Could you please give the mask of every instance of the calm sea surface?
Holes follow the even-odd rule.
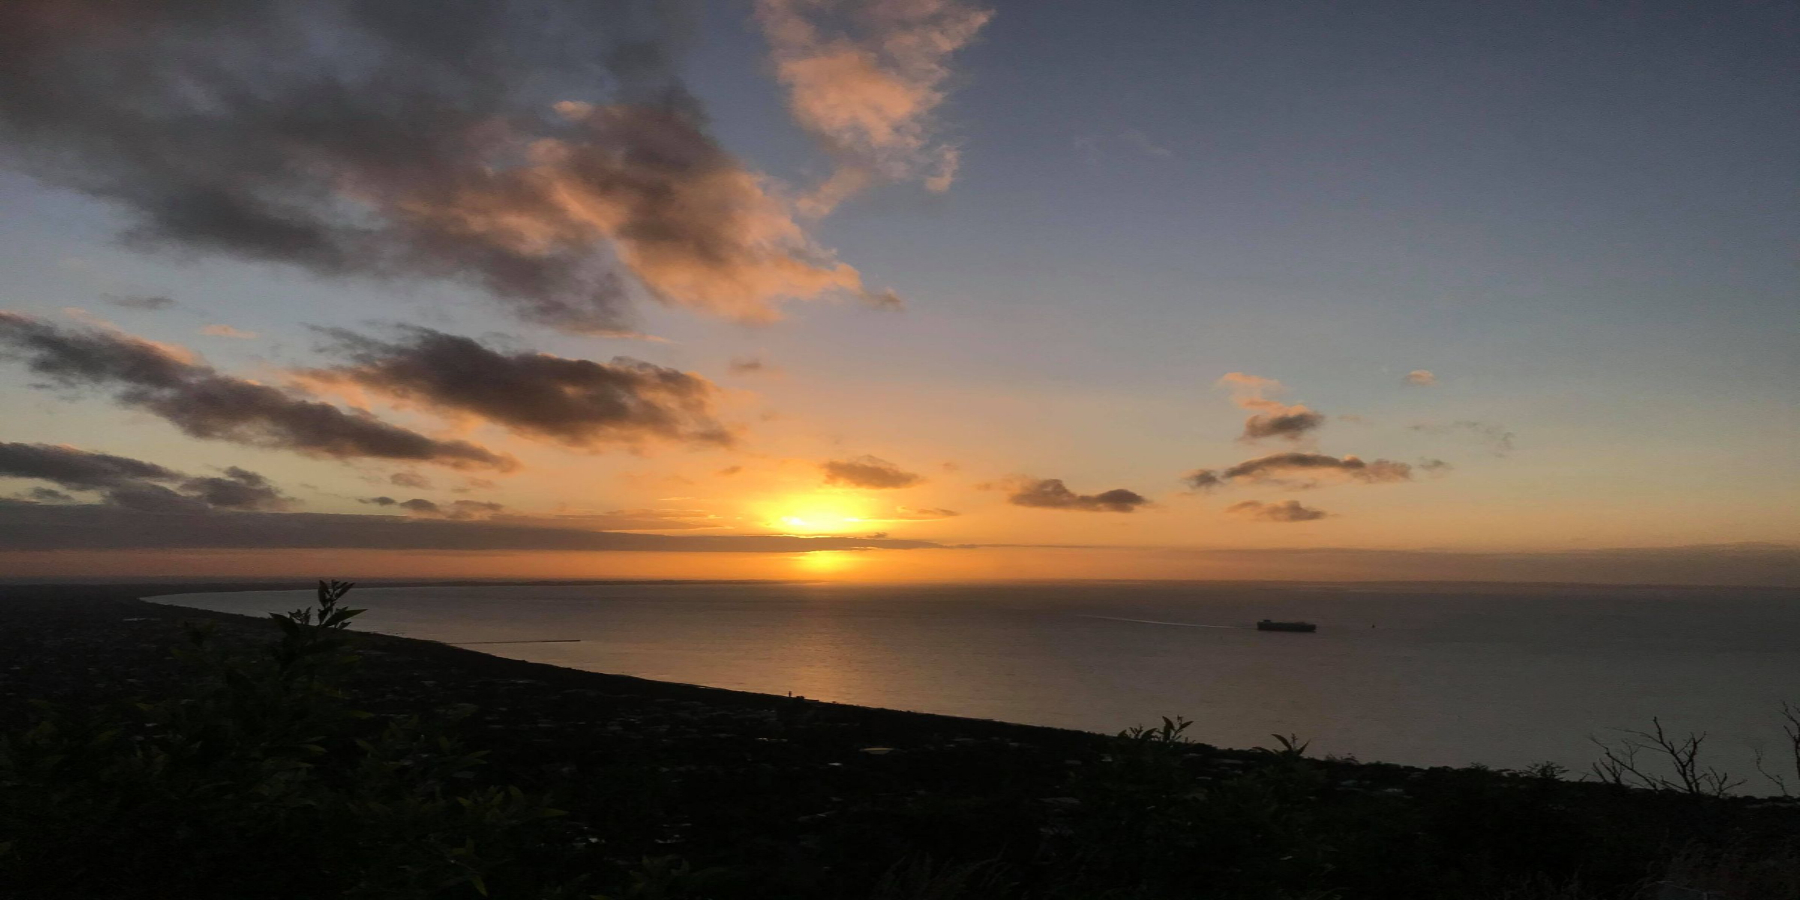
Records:
[[[351,596],[370,610],[358,623],[364,629],[451,643],[577,639],[578,643],[482,643],[485,652],[574,668],[850,703],[1110,732],[1177,714],[1192,719],[1195,738],[1227,747],[1270,745],[1270,733],[1298,733],[1319,751],[1408,764],[1517,766],[1550,759],[1583,770],[1594,756],[1587,737],[1647,726],[1654,715],[1675,730],[1706,730],[1721,766],[1750,775],[1754,749],[1781,750],[1780,701],[1800,701],[1800,593],[1793,590],[1582,587],[1088,583],[883,586],[833,584],[689,584],[360,588]],[[267,592],[161,597],[160,602],[245,614],[288,609],[308,603],[307,593]],[[1317,634],[1260,633],[1249,626],[1261,617],[1316,621]]]

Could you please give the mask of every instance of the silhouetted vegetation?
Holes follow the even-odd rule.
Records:
[[[34,898],[566,897],[647,900],[1004,900],[1326,900],[1429,898],[1623,900],[1668,896],[1739,900],[1800,896],[1800,810],[1792,803],[1723,796],[1736,780],[1705,765],[1702,734],[1678,739],[1655,727],[1608,746],[1589,781],[1572,781],[1553,763],[1516,771],[1411,768],[1312,756],[1300,737],[1274,735],[1267,750],[1229,752],[1190,741],[1181,718],[1106,737],[720,692],[545,668],[422,643],[349,633],[348,584],[321,583],[316,606],[271,617],[258,636],[224,615],[187,628],[170,678],[145,677],[143,695],[100,703],[38,702],[0,737],[0,895]],[[442,703],[467,695],[483,700],[484,709]],[[1789,708],[1790,737],[1800,750],[1800,722]]]

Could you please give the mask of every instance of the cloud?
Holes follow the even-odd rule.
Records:
[[[184,483],[184,488],[214,508],[241,510],[278,510],[287,506],[287,501],[267,478],[257,473],[236,466],[225,469],[225,477],[205,477],[192,479]]]
[[[1268,395],[1278,395],[1288,390],[1281,382],[1240,372],[1232,372],[1222,377],[1219,383],[1231,389],[1234,404],[1255,413],[1246,419],[1240,440],[1251,441],[1272,437],[1295,441],[1322,426],[1327,419],[1324,415],[1303,405],[1287,405],[1272,399]]]
[[[151,412],[193,437],[290,450],[312,456],[341,459],[370,458],[426,462],[458,468],[482,468],[506,471],[517,467],[513,459],[464,441],[436,439],[387,423],[365,413],[352,412],[267,385],[222,374],[180,350],[116,332],[93,329],[63,329],[26,316],[0,311],[0,354],[21,357],[33,371],[63,386],[114,390],[114,399],[122,405]]]
[[[1114,489],[1091,495],[1078,494],[1072,491],[1059,479],[1045,479],[1023,478],[1013,483],[1008,501],[1014,505],[1038,508],[1093,512],[1112,512],[1129,513],[1148,503],[1148,498],[1127,489]]]
[[[421,490],[430,489],[432,485],[429,479],[424,475],[414,472],[397,472],[390,475],[388,481],[398,487],[406,487]]]
[[[290,503],[263,475],[236,467],[227,468],[222,476],[195,477],[149,462],[61,445],[14,443],[0,443],[0,477],[49,481],[68,491],[99,492],[108,505],[145,511],[280,510]],[[29,494],[33,499],[60,503],[76,499],[61,491],[38,487]]]
[[[604,363],[534,352],[502,353],[469,338],[409,326],[398,341],[384,341],[336,329],[325,331],[334,341],[331,351],[350,358],[350,365],[307,371],[307,377],[328,383],[345,382],[409,405],[444,414],[471,415],[528,437],[586,449],[653,439],[719,446],[732,444],[732,433],[715,418],[714,405],[720,390],[704,377],[623,357]]]
[[[1199,469],[1183,477],[1183,481],[1195,490],[1208,491],[1224,485],[1224,481],[1215,469]]]
[[[257,332],[239,330],[231,326],[222,324],[214,324],[203,327],[200,331],[201,335],[242,340],[252,340],[260,337]]]
[[[1339,458],[1324,454],[1297,452],[1284,452],[1251,459],[1221,470],[1199,469],[1184,476],[1184,481],[1196,490],[1208,490],[1239,480],[1257,483],[1287,484],[1308,487],[1316,486],[1322,478],[1373,484],[1411,481],[1413,468],[1410,464],[1382,459],[1366,461],[1352,455]]]
[[[229,3],[121,4],[100,0],[10,0],[0,8],[0,120],[13,161],[44,180],[113,203],[134,219],[126,237],[133,246],[294,266],[319,276],[454,283],[476,288],[525,320],[575,331],[620,332],[635,297],[751,321],[772,318],[781,301],[839,292],[889,300],[864,290],[859,273],[808,239],[781,190],[725,152],[705,130],[705,115],[677,74],[677,54],[692,29],[683,5],[644,0],[383,0],[241,0]],[[931,58],[922,43],[904,57]]]
[[[901,506],[896,508],[893,513],[880,518],[885,520],[896,521],[925,521],[956,517],[961,514],[957,511],[944,508],[913,508]]]
[[[921,475],[900,469],[896,464],[873,456],[866,455],[852,460],[830,461],[819,464],[828,484],[871,489],[899,489],[922,483],[925,479]]]
[[[1404,379],[1404,383],[1411,386],[1429,387],[1437,385],[1437,378],[1434,373],[1428,370],[1419,369],[1409,372]]]
[[[1410,430],[1437,435],[1462,435],[1472,438],[1483,445],[1495,456],[1509,456],[1514,450],[1514,434],[1501,425],[1470,420],[1462,420],[1449,423],[1427,423],[1410,426]]]
[[[860,0],[757,0],[757,19],[770,45],[777,78],[789,91],[789,109],[798,124],[819,142],[835,163],[833,174],[801,201],[802,211],[818,216],[877,181],[920,181],[932,192],[946,191],[955,178],[960,159],[957,147],[936,137],[935,111],[944,102],[950,74],[948,58],[971,41],[993,13],[958,0],[888,0],[874,4]]]
[[[1141,130],[1129,129],[1114,136],[1086,135],[1075,138],[1073,144],[1078,153],[1088,162],[1095,165],[1101,164],[1107,155],[1105,148],[1115,145],[1119,145],[1137,154],[1163,160],[1172,159],[1175,155],[1170,149],[1158,143]]]
[[[763,374],[780,374],[781,369],[759,358],[747,357],[739,357],[731,359],[728,365],[729,372],[736,375]]]
[[[132,295],[114,296],[110,295],[104,298],[107,303],[122,308],[145,311],[158,311],[176,306],[176,301],[168,296],[160,295]]]
[[[1229,514],[1257,520],[1286,523],[1312,521],[1324,518],[1331,514],[1318,509],[1307,507],[1292,499],[1274,503],[1265,503],[1257,501],[1245,501],[1228,506],[1225,511]]]
[[[779,535],[682,535],[638,534],[513,524],[503,521],[461,521],[378,515],[232,512],[150,514],[133,510],[91,505],[66,506],[0,500],[0,548],[11,550],[324,549],[423,551],[580,551],[793,553],[823,550],[930,549],[944,546],[926,541],[853,537],[803,537]]]

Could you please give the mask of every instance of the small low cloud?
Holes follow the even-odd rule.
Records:
[[[1401,482],[1412,480],[1413,466],[1406,463],[1380,459],[1366,461],[1352,455],[1340,458],[1318,453],[1288,452],[1259,457],[1222,469],[1199,469],[1184,476],[1184,482],[1196,490],[1210,490],[1235,481],[1280,484],[1301,487],[1314,487],[1327,480],[1376,484]]]
[[[1130,154],[1164,160],[1173,159],[1175,155],[1173,151],[1158,142],[1141,130],[1129,129],[1113,135],[1088,134],[1075,138],[1073,144],[1077,152],[1090,164],[1103,165],[1119,149]]]
[[[1267,503],[1256,501],[1245,501],[1228,506],[1225,511],[1229,514],[1254,520],[1285,523],[1314,521],[1331,515],[1322,510],[1305,506],[1292,499],[1273,503]]]
[[[254,340],[260,336],[258,332],[241,330],[226,324],[211,324],[200,329],[200,334],[207,336],[240,340]]]
[[[826,484],[871,489],[896,489],[909,487],[922,483],[925,479],[919,474],[903,470],[894,463],[877,457],[866,455],[854,459],[828,461],[820,464]]]
[[[161,311],[178,305],[174,299],[165,295],[109,295],[104,298],[105,302],[120,308],[143,311]]]
[[[405,471],[391,474],[388,479],[390,483],[396,486],[410,488],[418,490],[426,490],[432,487],[430,480],[425,476],[415,472]]]
[[[1008,502],[1014,505],[1035,508],[1090,512],[1106,512],[1131,513],[1150,502],[1147,498],[1133,491],[1120,488],[1093,494],[1079,494],[1069,489],[1061,479],[1021,478],[1012,483]]]
[[[1435,435],[1458,436],[1476,441],[1495,456],[1503,457],[1511,455],[1514,450],[1514,434],[1501,425],[1471,420],[1461,420],[1448,423],[1423,423],[1410,426],[1410,430]]]
[[[1437,376],[1429,370],[1419,369],[1409,372],[1404,379],[1404,383],[1411,386],[1428,387],[1437,385]]]
[[[69,492],[98,494],[103,505],[154,512],[229,510],[283,511],[292,503],[268,479],[257,473],[233,466],[216,476],[193,476],[146,461],[59,445],[18,443],[0,443],[0,477],[51,482],[58,488],[35,487],[27,496],[34,501],[60,503],[76,500]]]
[[[1240,440],[1248,442],[1274,437],[1296,442],[1325,424],[1326,416],[1301,404],[1289,405],[1271,398],[1287,391],[1282,382],[1241,372],[1233,372],[1221,377],[1219,384],[1228,388],[1236,405],[1253,413],[1246,421]]]
[[[735,375],[781,375],[781,369],[761,358],[755,357],[738,357],[732,359],[728,365],[728,371]]]
[[[957,511],[944,508],[915,508],[902,506],[896,508],[894,512],[882,518],[894,521],[921,521],[936,520],[955,517],[961,515]]]

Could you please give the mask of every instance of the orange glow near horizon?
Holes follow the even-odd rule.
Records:
[[[857,496],[839,493],[816,493],[786,499],[765,508],[766,526],[795,534],[842,534],[868,529],[872,522],[867,513],[867,501]]]

